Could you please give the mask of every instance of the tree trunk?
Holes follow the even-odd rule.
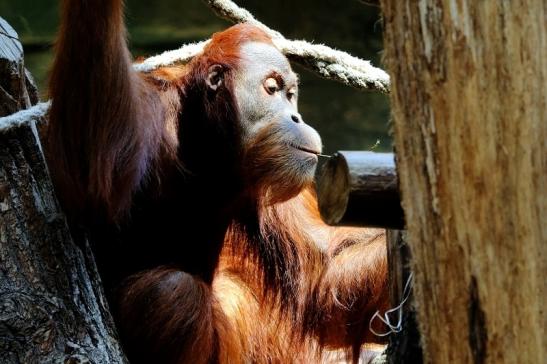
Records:
[[[543,0],[517,1],[382,0],[385,29],[385,58],[392,80],[393,128],[400,185],[413,261],[415,299],[426,363],[545,363],[547,350],[545,304],[546,283],[547,205],[547,122],[546,101],[547,69],[546,6]]]
[[[113,323],[104,298],[99,277],[91,253],[86,245],[81,249],[73,243],[63,214],[59,210],[40,145],[35,120],[18,113],[8,117],[0,118],[0,363],[124,363],[125,359],[117,341]],[[29,88],[31,81],[23,67],[22,48],[13,29],[0,17],[0,97],[2,101],[2,112],[11,112],[37,102],[35,89]]]

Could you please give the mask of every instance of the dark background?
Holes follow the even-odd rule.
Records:
[[[382,29],[379,8],[367,6],[356,0],[236,0],[237,4],[243,6],[270,27],[280,31],[289,39],[303,39],[325,44],[348,52],[356,56],[373,61],[373,65],[381,67]],[[355,149],[368,150],[379,141],[376,151],[391,151],[391,140],[388,134],[388,122],[389,108],[387,96],[374,92],[361,92],[335,82],[321,79],[295,65],[295,70],[300,74],[302,83],[300,93],[300,110],[306,122],[316,128],[322,136],[325,153],[343,149]],[[230,23],[216,17],[201,0],[127,0],[126,20],[130,34],[130,46],[134,56],[145,56],[154,55],[165,50],[174,49],[185,43],[208,38],[213,32],[226,28]],[[58,22],[58,0],[0,0],[0,16],[6,19],[17,31],[24,46],[27,67],[34,76],[42,93],[42,98],[46,99],[45,86],[52,56],[51,45],[54,41]]]

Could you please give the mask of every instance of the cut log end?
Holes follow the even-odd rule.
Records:
[[[355,151],[341,151],[334,154],[332,158],[324,165],[319,174],[317,182],[317,191],[320,211],[322,219],[329,225],[369,226],[400,229],[404,227],[404,219],[399,197],[397,178],[393,154]]]
[[[335,153],[329,161],[324,166],[321,170],[317,185],[317,190],[320,210],[323,220],[330,225],[336,225],[343,217],[345,213],[349,198],[350,186],[348,166],[345,159],[340,154]]]

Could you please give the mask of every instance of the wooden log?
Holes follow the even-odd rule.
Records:
[[[358,151],[339,151],[333,155],[320,171],[317,183],[317,189],[320,213],[324,221],[331,225],[370,226],[399,229],[404,228],[404,217],[400,202],[398,190],[398,184],[393,154]]]

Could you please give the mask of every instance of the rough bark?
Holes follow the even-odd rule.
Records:
[[[541,0],[522,2],[434,0],[382,0],[385,29],[385,58],[392,81],[393,127],[401,191],[413,261],[414,291],[425,361],[429,363],[545,363],[547,346],[545,331],[547,324],[544,312],[546,286],[547,200],[546,99],[547,71],[546,4]]]
[[[65,219],[58,206],[38,138],[36,120],[16,114],[0,119],[0,363],[124,363],[125,359],[117,342],[113,323],[107,308],[98,274],[91,253],[84,243],[81,249],[73,243]],[[0,18],[0,80],[3,111],[12,111],[29,106],[37,101],[36,92],[26,86],[31,82],[23,67],[22,48],[13,29]]]
[[[4,19],[0,18],[0,116],[5,116],[13,113],[21,109],[27,108],[38,101],[37,89],[30,75],[24,66],[22,45],[18,40],[17,33]]]
[[[322,166],[317,182],[317,190],[319,206],[322,218],[327,223],[333,225],[352,225],[371,226],[389,228],[404,228],[404,218],[399,198],[398,185],[393,154],[389,153],[379,153],[360,151],[338,151]]]

